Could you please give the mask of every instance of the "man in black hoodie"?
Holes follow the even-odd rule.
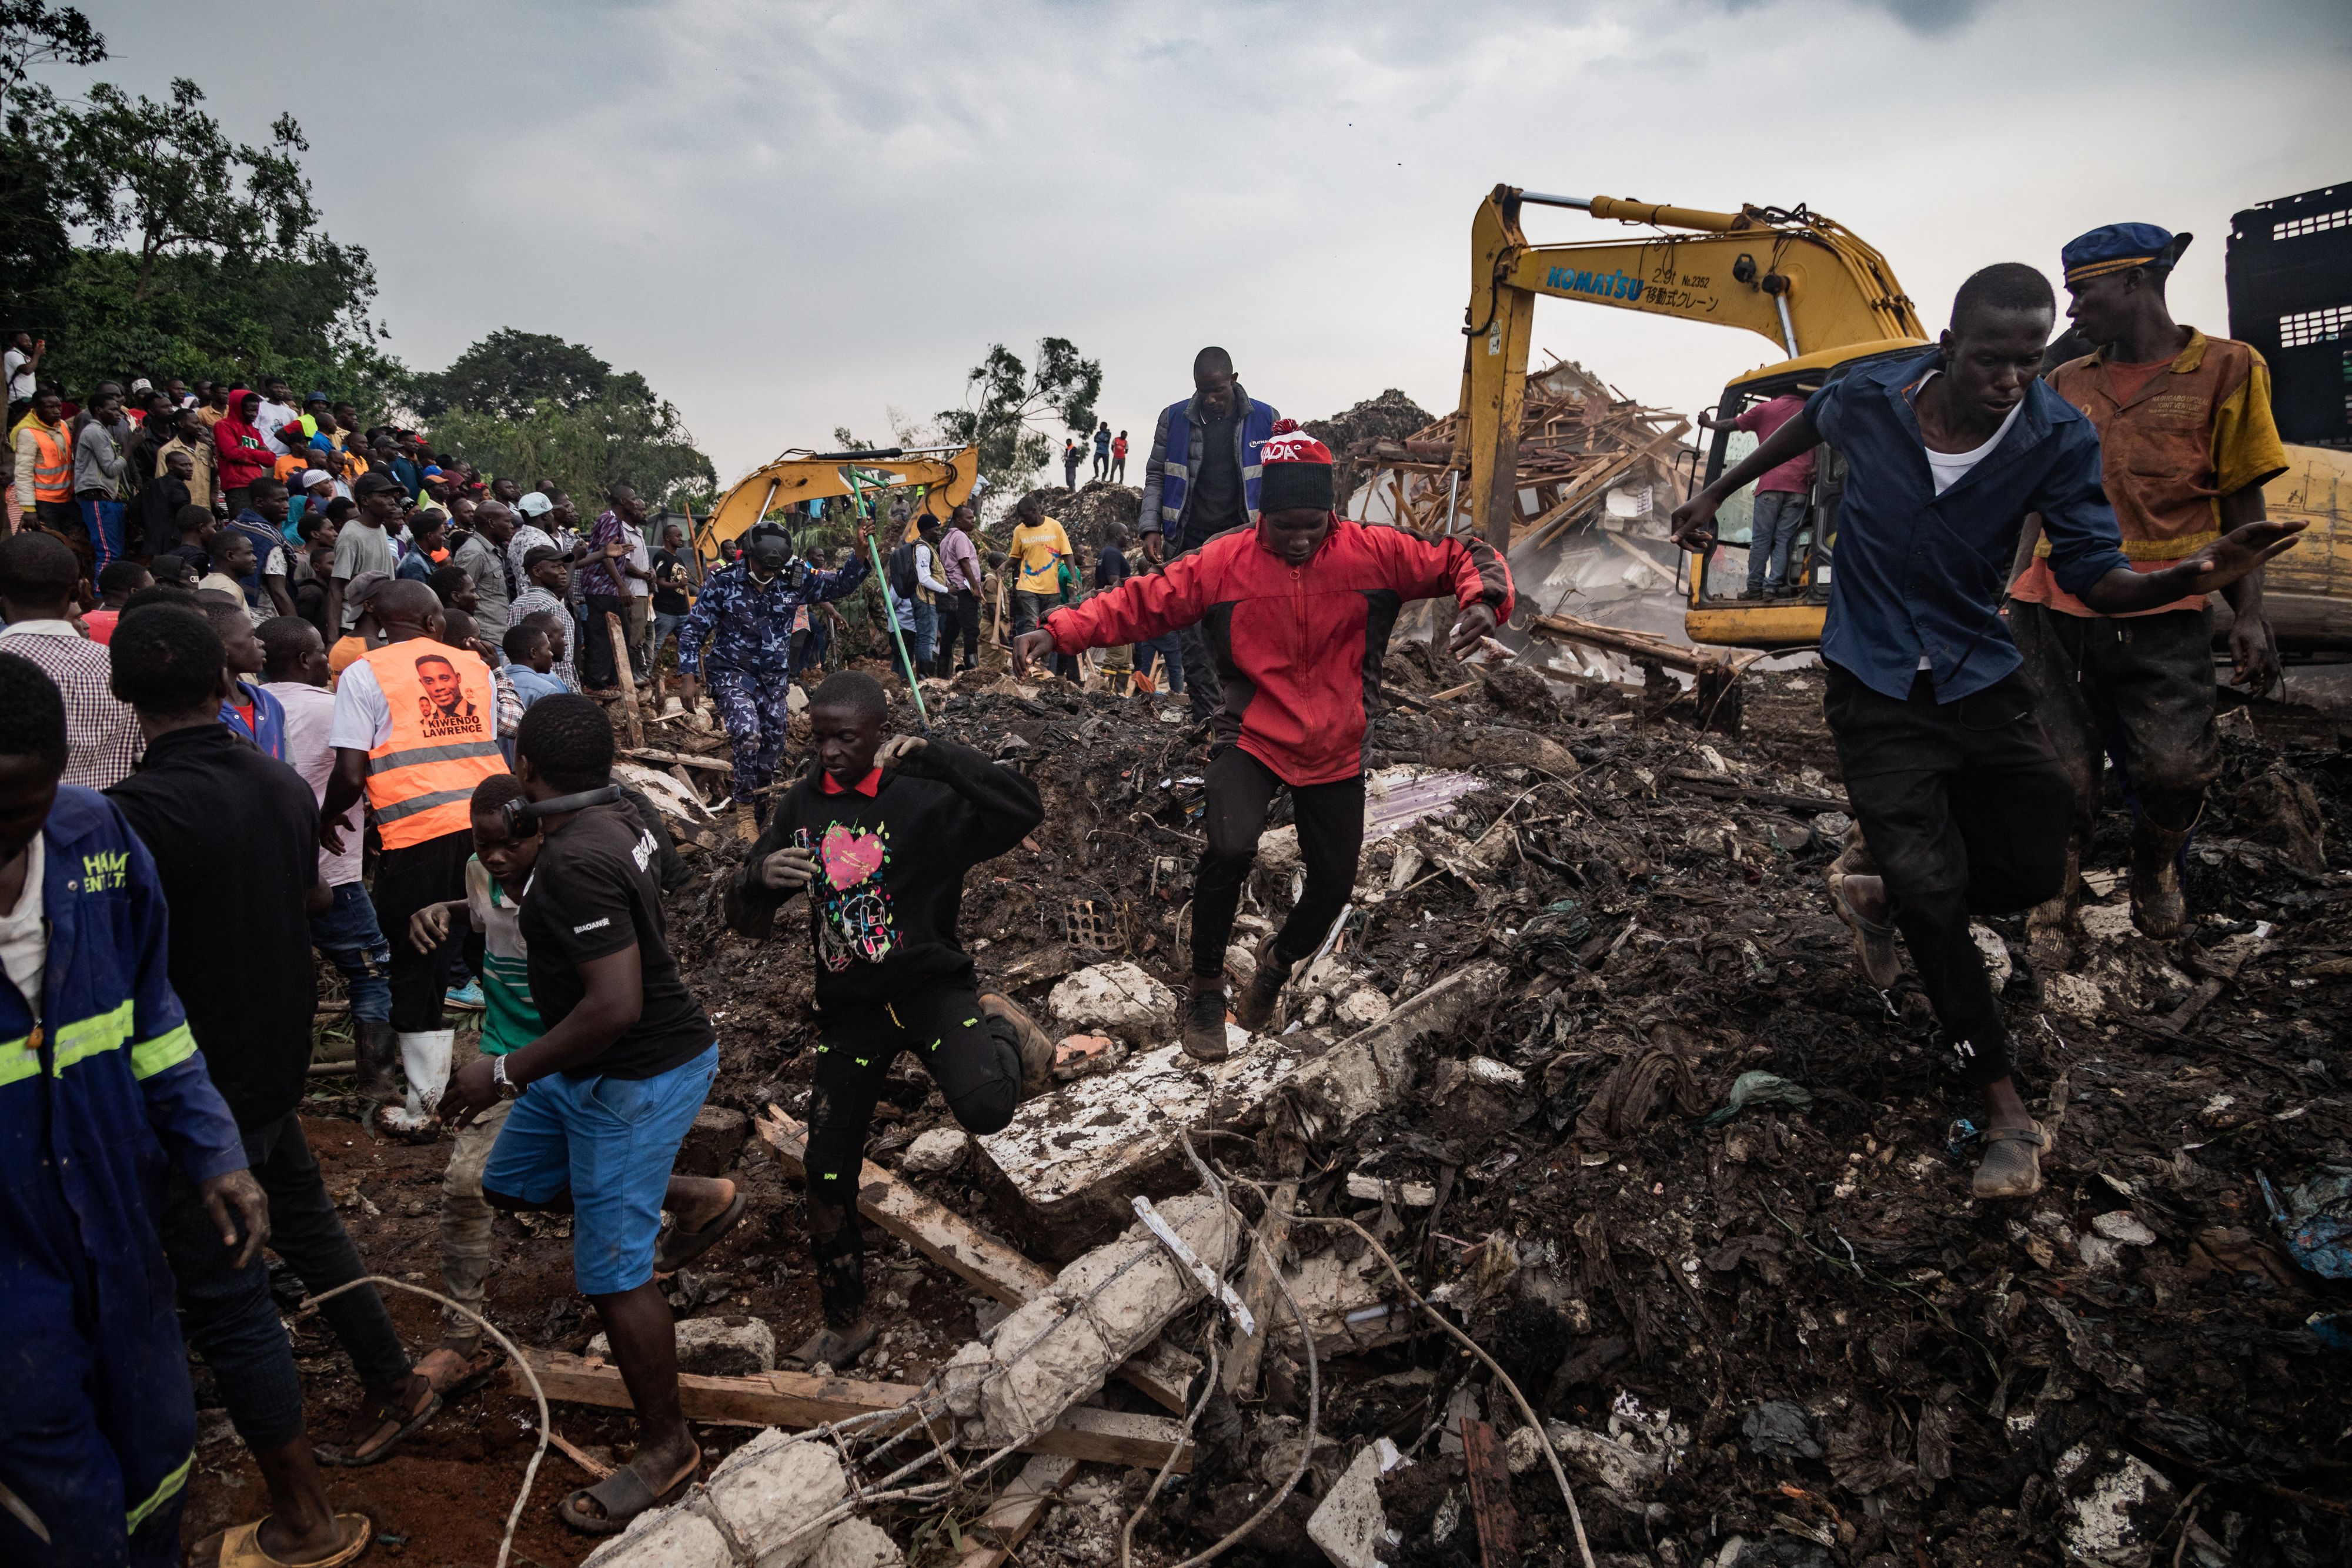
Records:
[[[977,992],[975,967],[956,936],[965,872],[1015,847],[1045,817],[1034,783],[969,747],[945,740],[885,735],[886,695],[871,675],[842,671],[821,685],[808,711],[817,767],[784,794],[724,900],[729,925],[744,935],[767,936],[778,907],[798,892],[811,894],[810,932],[817,960],[814,998],[821,1016],[806,1161],[809,1229],[826,1326],[794,1353],[802,1364],[844,1367],[874,1336],[864,1314],[863,1239],[856,1213],[856,1185],[868,1124],[887,1071],[902,1049],[916,1051],[964,1128],[984,1135],[1008,1124],[1017,1103],[1047,1084],[1053,1043],[1009,998]]]

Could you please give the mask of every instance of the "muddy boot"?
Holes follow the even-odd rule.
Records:
[[[761,829],[753,810],[749,804],[738,804],[734,809],[734,830],[739,839],[747,844],[756,841],[760,834]]]
[[[1010,1046],[1020,1065],[1021,1100],[1026,1101],[1052,1090],[1055,1049],[1054,1041],[1024,1011],[1005,996],[985,992],[978,998],[992,1034]]]
[[[388,1021],[355,1020],[355,1054],[358,1093],[370,1104],[383,1104],[400,1097],[399,1084],[394,1070],[398,1050],[395,1033]]]
[[[1184,1054],[1200,1061],[1222,1061],[1230,1054],[1226,1030],[1226,993],[1222,972],[1216,974],[1193,976],[1190,991],[1183,1006],[1181,1044]]]
[[[1278,956],[1273,936],[1262,940],[1255,952],[1255,966],[1249,982],[1234,1000],[1234,1019],[1253,1034],[1263,1033],[1274,1020],[1280,995],[1295,966]]]
[[[842,1228],[829,1239],[812,1236],[812,1249],[825,1324],[793,1352],[790,1359],[805,1370],[824,1365],[837,1373],[846,1372],[874,1340],[877,1331],[865,1315],[866,1291],[862,1239],[854,1218],[835,1220]],[[810,1217],[813,1228],[825,1218],[813,1203]]]
[[[2135,823],[2129,845],[2129,882],[2133,923],[2143,935],[2160,941],[2179,936],[2185,927],[2186,915],[2179,862],[2190,828],[2168,830],[2144,811]]]
[[[1882,991],[1893,988],[1902,970],[1894,945],[1895,932],[1892,925],[1869,919],[1854,904],[1847,888],[1848,873],[1840,870],[1840,862],[1833,862],[1826,873],[1826,883],[1834,912],[1852,929],[1858,964],[1870,986]]]
[[[2041,975],[2066,972],[2073,962],[2072,929],[2075,919],[2079,884],[2080,845],[2069,844],[2062,892],[2058,895],[2032,908],[2028,916],[2028,955],[2030,966]]]

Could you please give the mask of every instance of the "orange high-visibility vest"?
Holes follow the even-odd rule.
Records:
[[[488,668],[476,654],[420,637],[377,648],[363,654],[390,708],[392,731],[387,740],[369,752],[367,791],[383,847],[392,851],[470,829],[470,798],[480,780],[507,769],[495,738],[495,690]]]
[[[48,425],[35,417],[26,423],[35,436],[37,454],[33,477],[35,497],[37,501],[70,502],[73,498],[72,436],[65,425]]]

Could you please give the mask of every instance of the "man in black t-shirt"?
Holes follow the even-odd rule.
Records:
[[[691,608],[688,594],[690,577],[685,562],[685,539],[682,528],[674,522],[664,527],[661,546],[650,554],[653,584],[652,603],[654,632],[648,660],[656,664],[664,643],[674,635]]]
[[[698,1256],[739,1219],[747,1201],[730,1181],[670,1176],[677,1153],[717,1073],[714,1029],[686,988],[666,942],[659,889],[651,870],[659,844],[610,785],[614,740],[608,719],[590,698],[565,693],[542,698],[527,712],[516,734],[516,771],[530,805],[520,828],[545,834],[519,915],[532,994],[545,1030],[537,1040],[506,1055],[479,1057],[454,1075],[439,1112],[458,1125],[500,1097],[514,1101],[482,1174],[483,1197],[495,1207],[572,1212],[576,1287],[596,1305],[637,1414],[641,1439],[631,1463],[594,1487],[572,1492],[558,1509],[565,1523],[587,1534],[614,1534],[636,1513],[685,1490],[701,1458],[679,1411],[673,1318],[653,1279]],[[676,1221],[669,1237],[660,1238],[660,1214],[667,1207]]]

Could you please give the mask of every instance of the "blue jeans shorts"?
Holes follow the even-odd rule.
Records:
[[[569,1192],[572,1205],[576,1289],[592,1297],[625,1292],[650,1281],[666,1190],[678,1150],[715,1078],[719,1055],[715,1042],[700,1054],[664,1073],[647,1079],[569,1078],[558,1073],[533,1081],[511,1107],[481,1176],[484,1189],[544,1207]]]

